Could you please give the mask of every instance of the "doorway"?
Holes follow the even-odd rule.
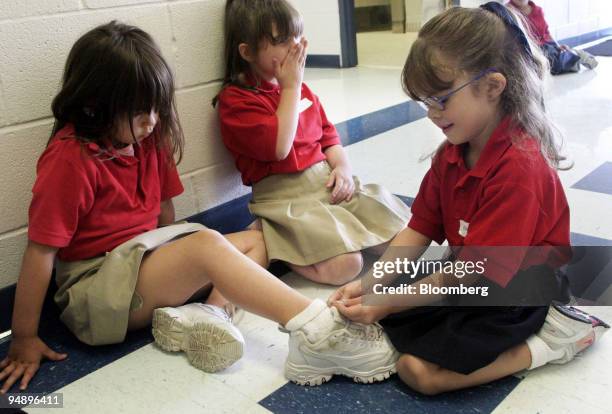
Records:
[[[339,0],[341,29],[342,67],[358,66],[381,68],[402,68],[411,46],[415,39],[422,23],[445,8],[460,3],[456,0]]]

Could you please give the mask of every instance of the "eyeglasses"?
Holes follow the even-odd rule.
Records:
[[[467,82],[446,94],[446,95],[440,97],[434,96],[425,97],[420,99],[427,109],[432,108],[436,109],[440,111],[445,111],[445,104],[451,96],[472,83],[480,79],[489,73],[497,72],[497,69],[493,68],[488,68],[479,73],[474,77]]]

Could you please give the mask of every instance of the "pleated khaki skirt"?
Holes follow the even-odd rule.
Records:
[[[299,173],[271,175],[253,185],[253,193],[249,208],[252,214],[261,219],[264,237],[269,260],[280,260],[297,265],[310,265],[342,254],[358,251],[388,242],[407,225],[410,215],[410,209],[402,201],[380,185],[372,184],[363,185],[354,176],[355,192],[351,201],[331,204],[331,189],[325,187],[332,169],[326,161],[322,161]]]
[[[58,286],[54,299],[61,311],[60,319],[79,340],[90,345],[102,345],[122,342],[127,332],[129,312],[141,308],[143,300],[135,290],[141,263],[145,254],[166,243],[206,228],[202,225],[195,223],[182,223],[159,228],[139,235],[121,244],[104,256],[83,260],[68,262],[58,260],[56,264],[56,282]]]

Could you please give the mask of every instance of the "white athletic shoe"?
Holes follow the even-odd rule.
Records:
[[[597,67],[598,66],[598,62],[594,56],[587,52],[583,50],[579,49],[574,49],[574,52],[576,52],[580,58],[579,64],[580,63],[589,69],[593,69]]]
[[[355,382],[370,383],[387,379],[392,374],[396,372],[396,365],[399,355],[389,341],[380,325],[364,325],[349,321],[340,315],[335,307],[330,309],[333,314],[335,325],[333,329],[326,333],[321,333],[322,338],[314,342],[310,342],[304,332],[300,330],[289,332],[289,353],[286,363],[285,375],[288,379],[300,385],[319,385],[330,380],[333,375],[342,375],[353,378]]]
[[[550,307],[543,326],[537,334],[553,352],[560,354],[562,356],[548,362],[555,364],[563,364],[568,362],[574,358],[576,354],[582,351],[590,346],[604,334],[610,328],[605,322],[574,307],[561,305],[555,305]]]
[[[192,365],[207,372],[217,372],[230,366],[242,357],[244,350],[244,339],[241,333],[231,322],[229,315],[222,309],[216,306],[199,303],[194,303],[175,308],[169,307],[155,309],[153,314],[152,331],[155,341],[163,350],[173,352],[184,351]]]

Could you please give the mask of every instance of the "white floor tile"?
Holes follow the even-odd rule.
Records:
[[[217,378],[192,367],[182,354],[165,353],[151,344],[140,349],[57,391],[63,394],[64,407],[61,413],[127,413],[132,414],[143,413],[199,413],[203,412],[226,413],[246,412],[255,413],[263,413],[268,412],[255,401],[244,394],[243,390],[225,385]],[[31,412],[38,413],[47,411],[33,408]],[[50,414],[55,413],[55,409],[48,409]]]
[[[534,412],[543,413],[576,413],[581,412],[612,413],[612,396],[609,392],[612,388],[612,380],[609,375],[612,370],[612,335],[608,332],[601,340],[579,355],[572,361],[564,365],[548,365],[525,373],[525,377],[517,387],[495,410],[493,414]],[[605,307],[582,307],[580,308],[599,317],[608,323],[612,321],[612,306]]]

